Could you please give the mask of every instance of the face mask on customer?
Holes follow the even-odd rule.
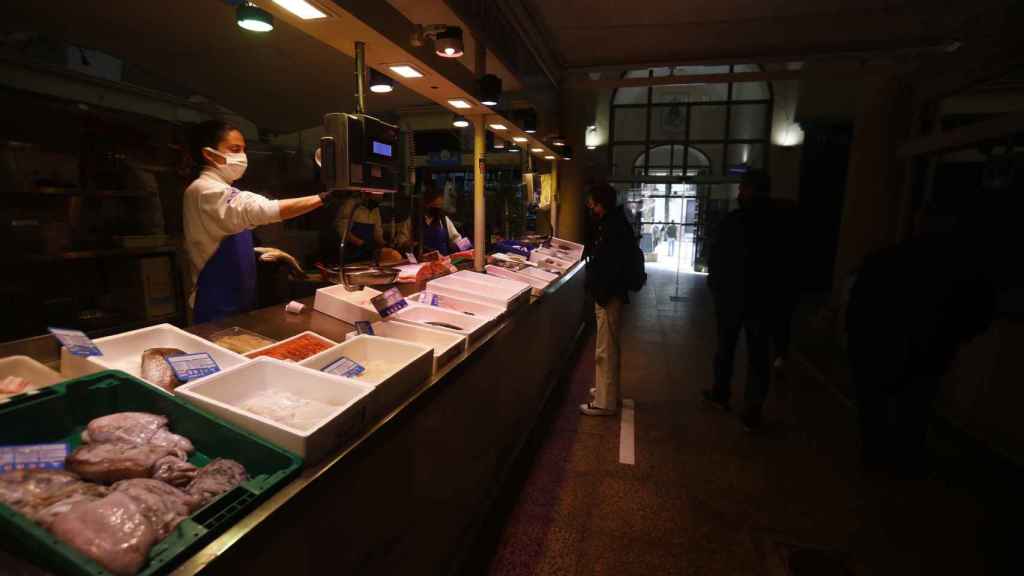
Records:
[[[212,168],[227,181],[230,183],[241,178],[244,174],[247,168],[247,157],[245,153],[224,153],[206,146],[205,150],[225,159],[225,164],[213,164]]]

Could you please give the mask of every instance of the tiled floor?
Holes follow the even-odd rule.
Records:
[[[593,379],[593,339],[586,346],[567,389],[556,396],[519,479],[511,481],[506,506],[498,506],[493,519],[500,527],[488,567],[491,575],[787,574],[785,551],[793,548],[832,551],[847,567],[830,573],[820,565],[805,574],[974,574],[986,571],[977,533],[990,524],[974,490],[940,475],[914,482],[864,475],[856,459],[856,431],[853,410],[826,384],[791,366],[787,380],[775,383],[766,411],[767,429],[760,435],[745,434],[734,416],[705,408],[698,400],[699,390],[709,384],[714,328],[710,299],[702,276],[685,275],[680,286],[681,303],[669,300],[676,288],[674,273],[654,270],[647,288],[634,298],[624,321],[623,395],[636,401],[637,465],[618,464],[619,419],[580,417],[575,408],[586,396]],[[743,371],[739,362],[734,388],[741,399]]]

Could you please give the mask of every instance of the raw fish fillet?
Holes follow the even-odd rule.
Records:
[[[171,449],[183,460],[194,449],[190,440],[182,436],[174,434],[167,430],[168,419],[164,416],[140,412],[121,412],[98,418],[89,422],[86,430],[82,434],[82,441],[88,443],[116,443],[140,445],[150,444]]]
[[[184,351],[174,348],[151,348],[143,352],[141,363],[141,374],[142,378],[168,391],[172,391],[183,382],[178,380],[170,366],[165,359],[168,356],[184,355]]]
[[[181,521],[185,519],[198,504],[198,500],[192,496],[159,480],[149,479],[135,479],[118,482],[112,487],[114,493],[123,493],[131,497],[139,506],[141,511],[155,531],[157,541],[161,540],[174,530]]]
[[[194,479],[198,471],[197,467],[175,456],[166,456],[155,463],[153,470],[153,478],[179,488],[184,488]]]
[[[31,381],[27,379],[15,376],[8,376],[0,379],[0,396],[7,396],[19,394],[25,392],[31,385]]]
[[[56,518],[51,527],[52,533],[66,544],[94,560],[116,576],[130,576],[136,574],[147,561],[148,553],[157,540],[157,530],[153,527],[141,505],[129,493],[115,492],[99,500],[75,504],[70,510]]]
[[[65,465],[67,469],[90,481],[108,483],[135,478],[147,478],[151,477],[155,463],[168,455],[177,455],[177,452],[166,447],[150,444],[144,445],[135,445],[123,443],[91,443],[81,445],[66,460]]]
[[[196,478],[191,482],[186,490],[192,496],[200,500],[203,505],[241,484],[248,478],[245,468],[238,462],[228,459],[214,459],[197,473]]]

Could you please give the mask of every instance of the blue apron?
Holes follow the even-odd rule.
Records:
[[[374,224],[366,223],[353,222],[351,227],[350,234],[364,241],[362,246],[357,247],[353,244],[346,245],[346,261],[349,262],[363,260],[371,260],[373,256],[373,250],[375,242],[374,229]]]
[[[203,268],[199,275],[194,313],[194,323],[201,323],[223,319],[228,316],[249,311],[254,308],[256,299],[256,280],[257,268],[252,231],[247,230],[222,239],[217,250]]]
[[[449,239],[447,227],[444,220],[439,220],[431,224],[424,223],[423,236],[424,252],[428,252],[432,250],[437,250],[441,255],[445,256],[449,255]]]

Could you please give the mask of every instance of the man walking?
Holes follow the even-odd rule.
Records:
[[[729,214],[722,222],[710,254],[708,283],[714,296],[717,325],[717,349],[714,359],[714,381],[712,389],[702,391],[704,399],[712,405],[728,410],[730,397],[736,345],[741,330],[745,333],[748,357],[747,378],[742,419],[745,430],[750,431],[760,428],[762,408],[766,398],[770,380],[770,347],[773,324],[772,311],[778,297],[778,280],[770,266],[774,255],[773,212],[769,197],[770,181],[762,171],[752,171],[745,174],[740,184],[738,199],[740,207]]]
[[[594,298],[597,328],[596,343],[596,374],[593,400],[579,406],[583,414],[593,416],[607,416],[616,414],[619,404],[621,315],[623,306],[628,300],[631,249],[635,250],[635,237],[622,208],[617,201],[617,191],[609,185],[599,185],[591,189],[587,204],[592,217],[593,227],[588,255],[586,283],[587,291]]]

